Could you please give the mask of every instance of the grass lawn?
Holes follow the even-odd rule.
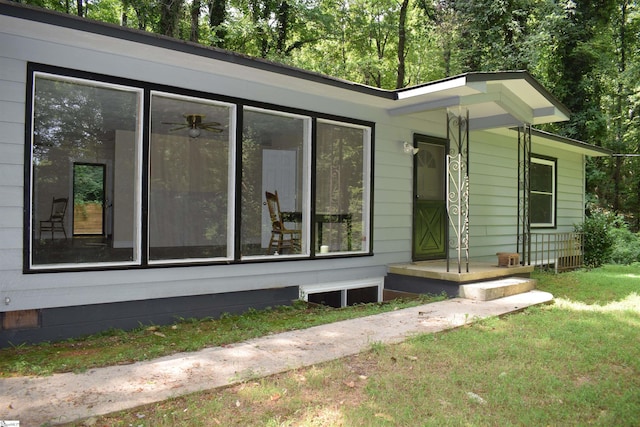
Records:
[[[501,318],[488,319],[446,332],[419,336],[397,345],[372,344],[368,351],[359,355],[203,393],[199,393],[90,420],[90,424],[100,426],[422,426],[465,425],[477,426],[540,425],[563,426],[570,425],[639,426],[640,417],[640,266],[608,266],[594,270],[560,274],[537,274],[540,288],[556,295],[556,304],[533,308]],[[173,328],[142,328],[133,334],[113,333],[98,348],[105,352],[111,340],[126,341],[121,335],[163,342],[169,349],[187,347],[186,343],[171,345],[179,334],[194,327],[213,337],[217,333],[208,331],[209,323],[224,330],[220,321],[181,322]],[[305,308],[295,307],[287,310],[274,309],[265,313],[257,312],[234,318],[232,324],[240,330],[257,326],[268,313],[273,330],[292,328],[291,312],[300,311],[296,325],[302,327],[317,316],[312,314],[304,321]],[[0,362],[10,355],[56,346],[55,345],[17,348],[0,351]],[[77,346],[79,352],[87,351],[87,342],[68,342],[64,352]],[[34,356],[32,363],[19,358],[13,359],[13,365],[23,362],[37,372],[38,357]],[[332,315],[353,316],[346,310],[326,311]],[[354,310],[381,310],[376,306]],[[271,331],[266,325],[257,334]],[[82,362],[99,364],[89,357]],[[0,370],[16,370],[4,364]]]
[[[539,288],[554,293],[557,303],[500,318],[487,319],[452,331],[419,336],[398,345],[373,344],[369,351],[356,356],[204,393],[200,393],[98,418],[94,425],[125,426],[248,426],[426,426],[461,425],[482,426],[535,425],[568,426],[572,425],[637,426],[640,420],[640,267],[636,266],[607,266],[601,269],[556,275],[538,274]]]

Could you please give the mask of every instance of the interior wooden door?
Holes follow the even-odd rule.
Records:
[[[446,164],[445,160],[446,152],[446,141],[434,138],[417,136],[415,140],[415,145],[418,149],[415,159],[414,168],[414,202],[413,225],[413,260],[417,261],[433,259],[441,259],[446,257],[448,223],[447,218],[445,192]]]

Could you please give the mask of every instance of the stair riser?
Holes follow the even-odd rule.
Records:
[[[535,289],[535,280],[524,280],[517,283],[510,283],[503,285],[496,285],[494,281],[490,284],[484,285],[480,283],[459,286],[459,297],[480,301],[487,301],[496,299],[527,292]]]

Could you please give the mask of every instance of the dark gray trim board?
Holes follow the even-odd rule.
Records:
[[[258,309],[289,305],[299,297],[299,289],[296,285],[291,287],[218,294],[213,294],[101,304],[41,309],[39,314],[40,320],[40,328],[0,330],[0,348],[27,343],[36,343],[46,341],[55,341],[97,333],[111,328],[129,330],[145,325],[162,325],[171,324],[180,318],[217,318],[224,313],[239,314],[251,308]]]
[[[384,286],[385,289],[417,294],[425,294],[438,295],[445,293],[448,297],[453,298],[458,296],[460,283],[442,280],[416,277],[390,273],[385,277]]]

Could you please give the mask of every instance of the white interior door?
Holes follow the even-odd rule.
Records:
[[[273,192],[277,191],[279,196],[280,206],[282,211],[296,211],[297,179],[297,152],[294,150],[275,150],[265,149],[263,152],[262,175],[262,196],[264,201],[266,191]],[[269,242],[271,234],[271,223],[267,207],[262,212],[262,248],[266,248]]]

